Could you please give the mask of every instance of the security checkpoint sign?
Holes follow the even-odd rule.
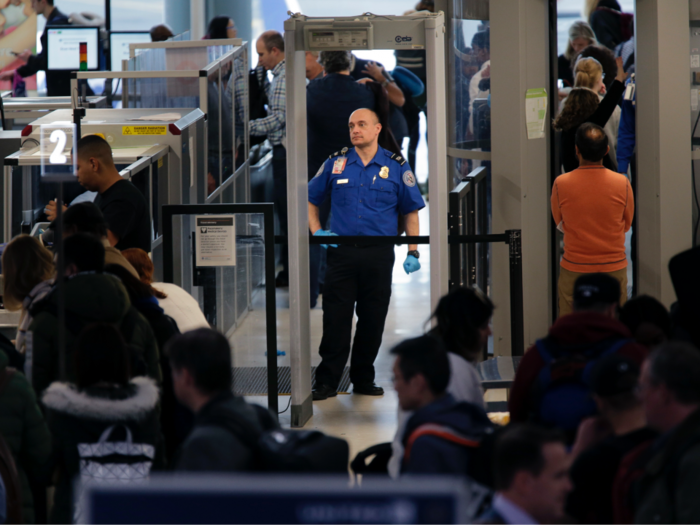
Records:
[[[545,137],[545,122],[547,111],[547,102],[548,102],[546,89],[541,88],[535,89],[528,89],[526,93],[526,120],[528,139],[531,140]]]
[[[214,216],[206,215],[204,216],[196,216],[195,243],[196,249],[196,267],[236,266],[235,227],[235,216]]]
[[[123,136],[144,136],[163,135],[167,135],[167,126],[159,125],[155,125],[151,126],[147,125],[143,125],[139,126],[122,126],[122,132]]]

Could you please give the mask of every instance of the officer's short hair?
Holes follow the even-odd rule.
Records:
[[[590,162],[599,162],[604,158],[608,150],[609,143],[607,135],[602,127],[592,123],[583,123],[576,132],[575,139],[576,145],[583,159]]]
[[[431,392],[435,395],[441,395],[445,393],[450,380],[450,369],[448,356],[443,343],[437,338],[430,335],[426,335],[407,340],[399,344],[391,350],[391,354],[399,358],[398,365],[404,380],[408,381],[418,374],[423,375]]]
[[[228,341],[224,335],[212,329],[202,328],[173,337],[165,346],[165,354],[169,359],[172,367],[177,370],[187,369],[193,377],[197,389],[204,394],[210,395],[230,391],[232,383],[232,366],[231,349]]]
[[[358,111],[368,111],[374,116],[376,123],[381,123],[379,116],[375,110],[368,108],[359,108],[353,112],[353,114],[357,112]]]
[[[349,71],[351,64],[351,53],[348,51],[321,51],[320,53],[318,62],[322,65],[327,74],[339,73],[345,71]]]

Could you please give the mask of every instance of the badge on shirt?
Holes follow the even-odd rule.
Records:
[[[339,158],[334,161],[332,174],[340,174],[343,172],[347,162],[347,158],[346,157],[342,157],[340,158]]]
[[[416,184],[416,179],[414,174],[410,171],[406,171],[403,175],[403,183],[410,187],[414,187]]]
[[[389,176],[389,168],[385,166],[381,168],[379,175],[382,179],[387,179]]]

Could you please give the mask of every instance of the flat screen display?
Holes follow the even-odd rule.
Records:
[[[111,71],[122,71],[122,61],[130,59],[129,52],[129,44],[151,42],[150,33],[146,32],[111,32],[110,37]]]
[[[78,71],[80,67],[80,42],[86,42],[88,51],[88,70],[99,70],[99,29],[94,27],[56,26],[47,28],[48,36],[48,70],[63,70]]]

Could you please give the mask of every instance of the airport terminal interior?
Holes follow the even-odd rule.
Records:
[[[700,159],[700,0],[0,0],[0,200],[0,523],[698,523],[700,436],[700,235],[700,192],[694,164]]]

